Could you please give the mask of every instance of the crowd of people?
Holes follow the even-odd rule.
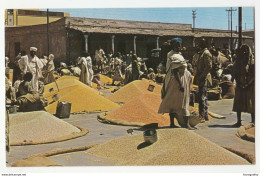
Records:
[[[254,58],[250,47],[246,45],[241,45],[234,53],[226,52],[226,55],[222,53],[213,46],[210,47],[205,39],[202,37],[197,45],[196,52],[193,57],[192,63],[188,63],[184,58],[182,54],[182,39],[178,38],[173,38],[170,42],[170,46],[171,50],[167,53],[166,61],[166,75],[164,81],[162,92],[162,102],[158,111],[160,113],[169,113],[171,125],[171,127],[175,127],[174,118],[179,116],[182,117],[185,123],[185,127],[189,129],[195,129],[189,125],[189,102],[191,90],[191,76],[193,73],[194,77],[193,84],[198,86],[199,117],[202,123],[208,120],[208,101],[207,92],[208,88],[213,86],[213,80],[228,80],[233,82],[236,86],[233,107],[233,111],[237,112],[237,121],[232,127],[241,127],[241,112],[251,113],[252,123],[255,123],[255,86],[254,82],[255,74]]]
[[[119,82],[120,85],[125,85],[135,80],[145,78],[162,84],[162,102],[157,113],[169,113],[171,125],[171,127],[175,127],[174,118],[179,117],[183,117],[187,129],[195,129],[189,125],[189,106],[191,90],[191,84],[198,85],[198,91],[199,115],[202,123],[208,120],[208,101],[207,92],[209,87],[214,87],[214,82],[225,81],[231,81],[236,85],[233,111],[237,112],[237,123],[233,125],[237,127],[241,126],[241,112],[251,113],[253,124],[255,120],[254,109],[255,96],[254,93],[254,58],[250,47],[246,45],[242,45],[232,53],[226,47],[222,52],[213,45],[209,46],[206,40],[203,38],[197,43],[195,52],[192,59],[185,57],[185,50],[181,38],[173,38],[172,40],[163,44],[161,54],[161,64],[147,68],[146,62],[130,50],[128,54],[123,55],[119,52],[106,54],[100,46],[96,51],[94,57],[91,57],[89,53],[82,53],[75,61],[74,65],[68,65],[62,62],[57,65],[54,64],[54,54],[40,58],[37,57],[37,48],[31,46],[29,56],[22,50],[12,62],[6,56],[6,91],[7,103],[12,104],[18,104],[21,110],[27,111],[36,109],[43,108],[47,103],[43,96],[44,85],[55,82],[55,75],[71,75],[78,76],[81,82],[91,87],[93,82],[101,86],[100,74],[104,74],[113,79],[112,86]],[[12,80],[9,79],[10,69],[14,70]],[[37,106],[29,106],[32,104],[37,104]]]

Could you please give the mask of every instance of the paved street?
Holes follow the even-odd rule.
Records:
[[[69,123],[86,128],[90,131],[90,133],[82,137],[62,142],[46,144],[22,146],[12,146],[10,151],[7,155],[7,166],[10,166],[14,162],[33,155],[59,149],[76,147],[85,146],[93,144],[97,144],[104,143],[118,137],[128,135],[126,130],[132,127],[124,126],[104,124],[97,121],[97,114],[80,114],[76,115],[71,115],[69,119],[63,119]],[[240,151],[246,152],[251,154],[255,154],[255,143],[249,142],[241,139],[234,135],[236,134],[237,128],[231,128],[230,124],[231,125],[236,122],[236,115],[233,111],[231,113],[233,100],[223,100],[219,101],[210,101],[209,103],[210,105],[209,110],[216,113],[226,116],[226,119],[212,119],[209,121],[202,124],[197,125],[197,128],[194,132],[200,135],[221,146],[230,147]],[[112,161],[102,159],[87,155],[85,152],[74,152],[71,153],[53,156],[51,158],[57,163],[64,166],[78,166],[113,165]],[[242,124],[246,124],[250,122],[251,119],[249,114],[242,114]],[[134,131],[134,134],[142,132],[140,131]]]

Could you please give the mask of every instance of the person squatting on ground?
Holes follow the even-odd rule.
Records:
[[[171,40],[172,50],[168,53],[168,57],[166,65],[166,75],[161,94],[162,98],[162,101],[158,111],[158,113],[169,113],[170,117],[170,127],[176,127],[174,123],[174,118],[178,117],[179,118],[183,117],[184,123],[184,127],[190,129],[195,129],[190,126],[189,121],[190,112],[189,111],[189,105],[191,86],[191,81],[192,77],[190,73],[187,69],[187,64],[180,52],[182,45],[182,39],[178,38],[175,38]]]
[[[236,60],[234,63],[232,75],[233,79],[235,79],[236,83],[235,94],[233,106],[233,111],[237,112],[237,122],[232,126],[236,127],[240,127],[242,125],[241,122],[241,112],[244,112],[251,113],[252,123],[255,123],[255,70],[254,57],[253,55],[250,47],[246,45],[242,45],[239,49],[238,51],[238,55]]]
[[[14,103],[18,105],[19,105],[19,111],[24,112],[32,111],[43,110],[46,105],[47,107],[48,102],[47,101],[43,96],[42,94],[43,92],[36,93],[31,90],[33,90],[32,87],[33,86],[31,81],[33,77],[32,73],[28,72],[24,75],[24,79],[22,82],[19,86],[17,96],[18,97],[16,102]],[[39,90],[41,89],[40,87]]]
[[[212,68],[212,56],[210,52],[207,48],[207,41],[203,38],[201,38],[199,43],[199,47],[200,51],[199,51],[194,65],[196,66],[195,71],[194,79],[193,83],[194,85],[198,85],[198,89],[199,109],[199,116],[201,120],[201,122],[205,122],[205,120],[208,120],[208,104],[207,91],[207,87],[209,87],[212,85],[212,81],[210,72]]]

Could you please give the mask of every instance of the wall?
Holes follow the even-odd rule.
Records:
[[[26,26],[33,25],[46,24],[47,22],[47,12],[45,11],[40,11],[37,9],[25,9],[27,10],[19,9],[13,9],[13,14],[14,22],[13,26]],[[70,15],[69,13],[57,12],[53,12],[49,11],[49,21],[50,23],[58,20],[64,17],[69,17]],[[5,23],[7,26],[7,15],[8,17],[7,8],[5,11]]]
[[[13,27],[6,27],[5,30],[5,49],[6,55],[10,55],[9,56],[12,61],[16,56],[15,49],[15,43],[20,43],[20,50],[25,50],[29,55],[29,48],[33,46],[38,48],[37,55],[39,57],[43,56],[48,54],[47,48],[47,26],[45,25],[33,25],[35,26]],[[50,49],[50,53],[53,53],[55,56],[55,60],[58,61],[66,60],[66,39],[67,41],[64,19],[49,24],[49,32],[50,30],[49,36],[50,46],[49,44]]]
[[[24,26],[33,25],[46,24],[47,22],[47,17],[45,16],[18,16],[17,19],[17,26]],[[49,23],[56,21],[62,18],[60,17],[49,17]]]

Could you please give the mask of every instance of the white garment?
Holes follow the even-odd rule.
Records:
[[[14,83],[14,84],[13,88],[14,87],[16,94],[18,92],[19,88],[20,85],[22,81],[20,80],[16,80]]]
[[[87,76],[87,80],[88,86],[89,84],[92,88],[92,81],[94,74],[93,76],[92,61],[90,56],[86,57],[88,58],[82,57],[81,58],[80,64],[81,62],[86,68],[87,74],[88,72]]]
[[[172,50],[167,54],[166,72],[167,73],[171,66],[172,69],[177,68],[182,65],[186,65],[187,67],[187,64],[181,63],[179,62],[184,62],[185,60],[183,56],[182,56],[180,52],[176,52]],[[180,65],[177,64],[182,64]]]
[[[173,52],[168,53],[169,58],[168,56],[166,67],[168,72],[166,74],[164,86],[162,91],[164,95],[163,96],[162,102],[159,108],[158,113],[176,113],[178,117],[178,122],[184,116],[188,116],[190,115],[189,108],[190,90],[191,86],[191,75],[189,71],[187,69],[187,64],[184,62],[185,60],[181,54],[173,51]],[[175,69],[179,67],[180,82],[184,89],[184,91],[180,91],[180,87],[178,82],[171,70]]]
[[[95,54],[95,58],[96,62],[99,62],[104,60],[103,55],[106,53],[102,50],[104,49],[98,49],[100,50],[96,50]]]
[[[26,54],[26,56],[22,56],[20,60],[18,62],[20,68],[23,73],[26,74],[28,72],[32,73],[32,81],[31,79],[32,87],[32,91],[38,92],[38,81],[42,76],[42,69],[44,65],[43,64],[39,58],[36,55],[32,58],[30,55],[29,58]]]
[[[47,69],[48,72],[54,71],[55,68],[53,60],[52,60],[48,62]]]
[[[73,75],[76,76],[80,76],[81,72],[81,69],[78,67],[74,67],[70,69],[73,71]]]

